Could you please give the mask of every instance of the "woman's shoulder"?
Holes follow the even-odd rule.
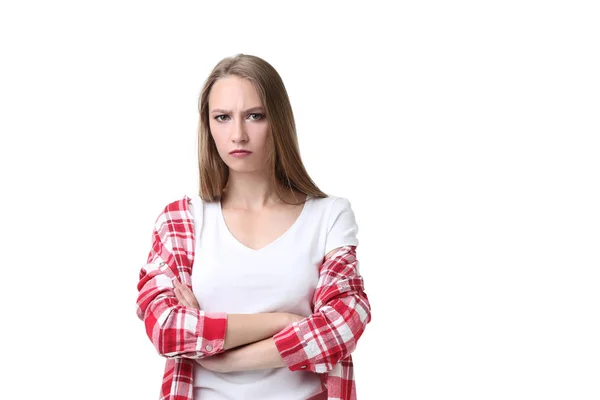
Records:
[[[167,202],[162,212],[171,212],[184,211],[188,210],[190,205],[194,199],[194,198],[186,193],[184,195],[170,200]]]
[[[330,209],[334,207],[338,207],[345,208],[350,206],[350,202],[348,198],[344,196],[338,195],[330,194],[326,197],[320,198],[313,198],[314,202],[327,209]]]
[[[353,210],[350,202],[347,197],[340,195],[328,195],[327,197],[319,198],[314,198],[311,200],[315,202],[311,206],[312,214],[317,215],[324,221],[331,223],[337,219],[339,215],[353,214]]]
[[[197,199],[185,193],[183,196],[168,200],[159,212],[156,218],[156,223],[161,225],[174,219],[185,219],[188,214],[187,213],[191,211],[193,204]],[[197,196],[198,200],[201,199]]]

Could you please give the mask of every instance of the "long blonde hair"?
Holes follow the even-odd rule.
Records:
[[[270,129],[268,144],[268,164],[271,182],[277,194],[281,198],[280,186],[290,190],[296,190],[311,197],[329,197],[317,187],[308,174],[301,160],[293,112],[285,86],[278,72],[267,62],[259,57],[240,53],[232,57],[225,58],[216,65],[204,83],[199,100],[198,155],[200,197],[205,201],[217,201],[222,198],[223,190],[228,180],[229,170],[218,153],[215,142],[210,133],[209,121],[208,98],[213,86],[218,79],[233,75],[247,79],[254,85],[264,106]]]

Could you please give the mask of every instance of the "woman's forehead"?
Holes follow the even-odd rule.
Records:
[[[234,76],[218,79],[212,87],[209,97],[209,102],[211,109],[216,108],[228,111],[241,110],[246,111],[252,108],[261,107],[262,103],[259,95],[253,84],[248,80]]]

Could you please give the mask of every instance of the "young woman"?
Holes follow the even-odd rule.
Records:
[[[327,195],[314,184],[302,164],[291,105],[281,77],[269,63],[256,56],[239,54],[218,63],[204,84],[199,103],[199,164],[200,192],[169,203],[157,217],[152,236],[152,246],[138,283],[137,316],[144,321],[148,336],[160,354],[167,358],[160,399],[217,400],[229,399],[292,400],[319,399],[357,399],[351,354],[371,317],[369,301],[365,292],[356,254],[358,228],[349,200],[343,197]]]

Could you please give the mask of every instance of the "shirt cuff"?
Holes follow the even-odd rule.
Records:
[[[204,314],[204,318],[199,321],[204,321],[204,325],[200,325],[197,327],[198,331],[198,336],[197,349],[199,357],[215,355],[224,351],[224,343],[227,326],[227,314],[222,312],[212,312]]]
[[[310,363],[304,348],[303,343],[298,336],[296,325],[302,322],[300,321],[287,327],[283,330],[273,336],[274,342],[287,368],[292,371],[305,370],[310,370]]]

